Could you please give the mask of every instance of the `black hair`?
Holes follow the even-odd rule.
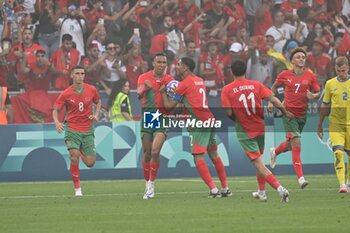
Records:
[[[128,80],[127,79],[123,79],[121,78],[113,84],[113,87],[110,95],[108,99],[107,105],[107,109],[110,110],[113,105],[114,102],[118,93],[121,92],[126,82],[128,82]]]
[[[72,41],[73,39],[72,35],[71,35],[67,33],[63,35],[61,40],[62,42],[67,41]]]
[[[40,49],[38,50],[37,50],[35,54],[37,55],[38,54],[44,54],[45,56],[46,52],[47,51]]]
[[[234,62],[231,65],[231,70],[233,75],[236,76],[241,76],[245,75],[247,68],[247,66],[245,62],[241,60],[238,60]]]
[[[153,60],[154,61],[156,57],[163,56],[163,57],[167,57],[165,53],[158,53],[154,55]]]
[[[195,68],[195,62],[193,61],[194,60],[188,57],[184,57],[182,58],[181,59],[181,63],[185,64],[189,69],[192,73],[193,72]]]

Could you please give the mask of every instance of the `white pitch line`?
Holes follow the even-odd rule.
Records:
[[[83,197],[76,197],[73,195],[43,195],[11,196],[0,196],[0,199],[25,199],[56,198],[75,198],[94,197],[98,197],[119,196],[131,196],[140,197],[144,194],[142,193],[107,193],[103,194],[86,194],[85,193]],[[179,195],[198,194],[203,194],[205,195],[209,192],[199,191],[193,191],[189,192],[160,192],[155,194],[160,195]],[[312,189],[308,188],[307,190],[303,190],[297,189],[295,190],[289,189],[290,193],[297,192],[303,191],[301,192],[310,191],[335,191],[338,189],[332,188],[316,188]],[[250,196],[250,193],[255,190],[233,190],[233,199],[235,193],[249,193]],[[269,193],[273,193],[272,189]]]

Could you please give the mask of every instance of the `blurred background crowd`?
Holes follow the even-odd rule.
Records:
[[[185,56],[193,58],[196,63],[195,74],[204,79],[209,96],[217,96],[221,87],[233,80],[229,67],[231,63],[237,59],[245,60],[248,65],[247,79],[257,80],[269,88],[281,70],[291,68],[288,53],[297,46],[303,46],[308,52],[307,67],[317,74],[320,85],[324,87],[325,82],[334,75],[333,64],[335,56],[343,55],[349,58],[350,46],[349,32],[350,0],[55,0],[2,0],[0,4],[0,28],[1,36],[0,59],[0,86],[7,87],[9,91],[20,93],[14,101],[25,102],[22,114],[30,113],[32,122],[46,122],[51,120],[48,114],[55,96],[46,96],[49,90],[62,90],[70,85],[70,70],[79,63],[86,68],[86,82],[96,86],[99,90],[111,98],[116,98],[116,90],[127,92],[136,88],[138,76],[152,68],[152,56],[163,51],[168,59],[167,73],[176,78],[175,66],[177,59]],[[114,105],[111,99],[108,105]]]

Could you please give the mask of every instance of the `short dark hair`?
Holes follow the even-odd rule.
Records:
[[[71,35],[67,33],[68,34],[65,34],[63,35],[61,40],[62,42],[67,41],[72,41],[73,39],[72,35]]]
[[[293,57],[296,53],[300,52],[304,53],[305,56],[307,56],[307,53],[305,49],[301,47],[295,47],[292,51],[290,55],[290,60],[291,62]]]
[[[37,55],[40,54],[44,54],[45,56],[46,52],[46,51],[42,49],[38,49],[40,50],[37,50],[35,54]]]
[[[181,63],[186,64],[184,65],[188,66],[189,69],[192,73],[194,70],[196,65],[194,61],[192,61],[194,60],[188,57],[184,57],[180,59],[181,61]]]
[[[241,76],[245,75],[247,68],[247,66],[245,62],[241,60],[238,60],[234,62],[231,65],[231,70],[233,75],[236,76]]]
[[[153,60],[154,61],[156,57],[163,56],[163,57],[167,57],[165,53],[158,53],[154,55]]]

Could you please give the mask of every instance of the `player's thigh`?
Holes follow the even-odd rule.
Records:
[[[259,145],[259,143],[257,139],[255,138],[253,139],[245,139],[239,140],[239,142],[241,145],[243,149],[247,155],[251,160],[254,160],[261,156]]]
[[[82,142],[82,138],[80,134],[78,132],[70,130],[71,129],[66,129],[64,139],[68,150],[76,149],[79,150],[81,149]]]
[[[287,140],[295,137],[299,137],[301,136],[301,132],[299,126],[298,120],[295,118],[289,119],[285,117],[283,117],[283,124],[285,129]]]
[[[84,135],[82,142],[81,151],[84,156],[96,156],[96,152],[94,136],[93,134],[87,134],[89,135]]]
[[[160,151],[167,137],[167,134],[163,131],[157,131],[159,132],[155,132],[153,136],[152,151],[152,153],[160,153]]]
[[[345,145],[346,140],[346,136],[347,132],[343,131],[346,129],[341,126],[342,125],[336,124],[330,124],[329,129],[330,140],[332,145],[332,147],[344,147]]]
[[[195,129],[189,129],[189,132],[190,136],[192,153],[195,154],[207,153],[207,148],[209,144],[211,137],[211,131],[202,129],[197,129],[193,128]]]

